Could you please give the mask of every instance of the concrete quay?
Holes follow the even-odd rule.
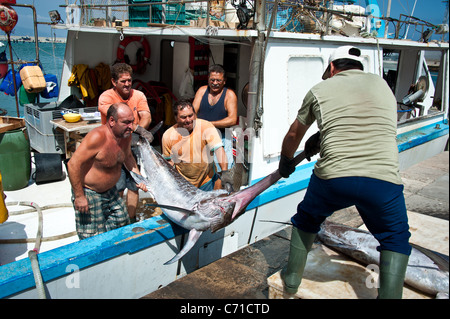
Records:
[[[267,299],[269,295],[269,287],[266,279],[276,273],[286,265],[289,251],[290,226],[280,232],[276,233],[189,274],[154,292],[141,298],[146,299]],[[430,216],[447,221],[449,220],[449,153],[446,151],[411,167],[401,173],[404,184],[404,193],[408,212],[412,212]],[[344,210],[337,212],[330,217],[333,221],[355,227],[363,224],[355,208],[349,208]]]

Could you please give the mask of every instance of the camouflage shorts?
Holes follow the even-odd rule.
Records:
[[[114,229],[127,225],[130,221],[124,200],[119,195],[115,186],[113,188],[103,193],[98,193],[90,189],[84,188],[84,191],[89,204],[89,213],[81,213],[75,209],[76,227],[79,239],[84,239]],[[74,197],[72,195],[72,202],[74,201]]]

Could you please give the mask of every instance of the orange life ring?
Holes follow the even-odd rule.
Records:
[[[125,48],[132,42],[139,42],[142,46],[144,52],[142,56],[137,56],[137,63],[131,66],[134,72],[141,73],[145,73],[146,66],[149,60],[151,51],[150,52],[150,47],[148,41],[144,37],[136,36],[131,36],[123,38],[125,39],[120,42],[117,52],[117,60],[120,62],[125,62]]]

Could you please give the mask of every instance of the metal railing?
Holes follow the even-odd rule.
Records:
[[[199,19],[206,19],[206,26],[210,25],[210,21],[224,22],[223,27],[234,28],[242,28],[242,24],[225,24],[230,16],[234,15],[235,21],[239,15],[239,6],[245,6],[252,14],[254,22],[243,28],[254,29],[258,21],[269,21],[275,10],[275,15],[273,21],[272,30],[292,32],[330,34],[334,33],[347,35],[332,26],[332,19],[341,19],[344,23],[351,22],[355,19],[375,19],[386,24],[386,38],[389,26],[393,26],[392,37],[396,39],[402,38],[404,28],[411,25],[421,36],[421,41],[427,41],[431,33],[441,30],[440,26],[432,24],[423,20],[401,14],[398,19],[384,16],[376,17],[370,14],[350,12],[345,8],[338,10],[333,5],[333,1],[321,0],[290,0],[280,1],[276,5],[274,0],[187,0],[156,0],[152,1],[138,0],[66,0],[67,5],[59,6],[66,8],[78,8],[80,12],[80,24],[114,27],[115,21],[121,20],[125,27],[128,20],[130,26],[147,26],[147,23],[155,23],[185,25],[191,25],[191,21],[195,21]],[[258,17],[258,11],[256,7],[265,2],[264,19]],[[142,15],[142,25],[137,25],[136,21],[140,19],[139,15]]]

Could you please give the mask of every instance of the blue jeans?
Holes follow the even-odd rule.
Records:
[[[217,180],[219,177],[217,173],[215,173],[213,177],[206,183],[198,188],[204,191],[210,191],[214,190],[214,185]]]
[[[410,235],[405,202],[403,194],[403,186],[376,179],[364,177],[346,177],[323,180],[317,177],[313,172],[303,201],[297,206],[297,212],[291,219],[294,226],[306,232],[317,233],[322,222],[335,211],[355,205],[366,226],[380,244],[377,250],[389,250],[407,255],[411,254],[411,247],[408,243]]]
[[[226,154],[228,166],[228,169],[231,169],[234,165],[234,161],[232,147],[232,140],[225,137],[222,137],[222,143]],[[215,153],[214,154],[214,160],[216,164],[217,170],[219,172],[221,172],[221,168],[218,160]]]
[[[138,191],[138,186],[137,188],[136,183],[131,175],[127,169],[123,166],[122,165],[121,171],[121,175],[117,183],[116,182],[116,187],[119,192],[123,192],[126,188],[132,191]]]

